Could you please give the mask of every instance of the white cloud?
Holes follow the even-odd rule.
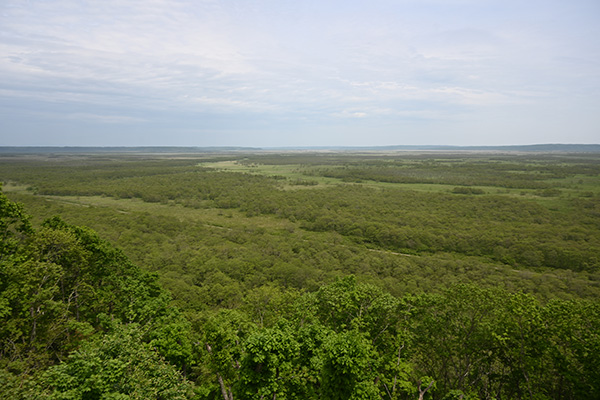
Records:
[[[64,118],[80,121],[89,122],[108,124],[129,124],[143,122],[148,122],[148,120],[143,118],[137,118],[128,116],[114,115],[106,115],[83,113],[72,113],[64,116]]]
[[[582,106],[570,108],[573,118],[596,122],[586,105],[599,105],[600,79],[600,47],[595,39],[600,33],[587,2],[568,5],[557,1],[524,3],[508,0],[399,1],[378,0],[371,3],[337,2],[147,0],[108,0],[100,2],[6,0],[0,7],[0,103],[33,115],[42,107],[66,120],[130,125],[152,120],[157,113],[196,115],[229,115],[233,125],[244,118],[278,132],[289,128],[278,124],[303,121],[328,127],[328,121],[359,120],[390,126],[403,120],[455,121],[475,113],[506,112],[515,106],[540,109],[556,107],[557,99],[568,97]],[[552,124],[553,114],[542,118],[538,112],[540,131]],[[221,118],[212,131],[233,131]]]
[[[365,112],[352,110],[343,110],[343,111],[336,113],[333,114],[333,116],[343,118],[363,118],[368,116],[369,115]]]

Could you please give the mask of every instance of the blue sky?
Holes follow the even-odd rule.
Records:
[[[437,144],[460,145],[496,145],[550,143],[600,143],[600,2],[596,0],[372,0],[366,1],[210,0],[146,0],[132,1],[0,0],[0,145],[103,146],[355,146]]]

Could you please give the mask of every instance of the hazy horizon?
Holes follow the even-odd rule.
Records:
[[[583,144],[600,142],[600,3],[594,0],[559,1],[473,0],[398,0],[302,2],[281,1],[153,0],[144,2],[111,0],[87,3],[64,0],[27,2],[7,0],[0,4],[0,146],[85,146],[302,147],[365,147],[407,145],[490,146],[559,143]]]

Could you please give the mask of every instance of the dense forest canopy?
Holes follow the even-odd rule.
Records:
[[[400,153],[234,153],[229,154],[119,155],[113,154],[7,155],[0,157],[0,237],[0,392],[4,398],[98,399],[102,398],[295,399],[492,399],[496,398],[553,399],[600,398],[600,161],[594,154]]]

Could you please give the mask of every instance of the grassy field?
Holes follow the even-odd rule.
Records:
[[[368,180],[357,182],[353,182],[339,178],[331,178],[318,175],[319,166],[307,166],[303,164],[263,164],[251,162],[245,159],[200,163],[199,166],[216,170],[284,178],[282,186],[286,189],[294,189],[316,187],[325,185],[344,184],[349,185],[359,183],[364,186],[376,188],[389,188],[430,192],[451,192],[457,185],[438,183],[399,183]],[[556,206],[557,202],[553,202],[547,198],[556,198],[591,197],[600,196],[600,178],[596,175],[573,174],[562,178],[554,178],[540,179],[539,182],[555,190],[535,190],[520,188],[499,187],[495,185],[476,185],[471,187],[482,190],[484,193],[511,196],[520,196],[537,200],[546,205]],[[451,170],[456,161],[449,162],[443,159],[434,159],[430,161]],[[301,181],[314,182],[316,185],[293,185],[288,181]],[[532,174],[531,171],[513,170],[512,174]],[[433,174],[425,178],[434,178]],[[411,163],[416,166],[416,161]],[[533,174],[539,174],[537,170]]]

